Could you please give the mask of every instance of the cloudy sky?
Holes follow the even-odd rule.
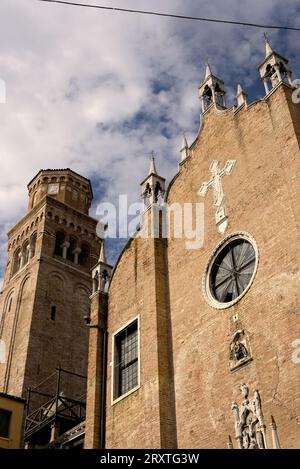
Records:
[[[225,81],[228,105],[233,105],[237,81],[241,81],[251,100],[262,98],[263,94],[256,67],[264,57],[263,29],[258,29],[172,19],[51,4],[32,0],[0,0],[0,79],[5,81],[7,89],[7,103],[0,106],[0,280],[6,260],[6,232],[26,212],[27,202],[26,184],[40,169],[68,167],[92,179],[95,195],[92,215],[101,200],[115,202],[119,193],[128,194],[129,202],[139,200],[139,184],[147,172],[151,150],[156,151],[158,171],[170,181],[177,169],[182,132],[186,132],[188,140],[192,142],[198,130],[200,109],[197,88],[203,78],[205,62],[208,58],[214,72]],[[300,3],[292,0],[89,0],[89,3],[126,8],[154,10],[172,13],[250,22],[296,26],[300,27]],[[268,35],[274,48],[289,59],[295,78],[299,77],[300,33],[271,30]],[[122,242],[110,243],[110,260],[114,262]]]

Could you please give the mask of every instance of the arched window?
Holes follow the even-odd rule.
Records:
[[[273,65],[272,67],[271,64],[267,64],[265,76],[268,80],[270,80],[271,85],[272,89],[279,81],[279,77]]]
[[[29,259],[31,259],[35,254],[36,246],[37,234],[36,232],[31,236],[30,240],[29,253]]]
[[[23,245],[22,248],[22,256],[21,254],[22,260],[22,266],[23,266],[28,263],[29,259],[29,242],[30,241],[26,240]]]
[[[19,247],[15,252],[13,258],[13,262],[12,275],[14,275],[20,269],[21,255],[21,250]]]
[[[215,97],[217,104],[222,105],[220,106],[225,106],[224,96],[224,92],[221,89],[218,83],[216,83],[215,88]]]
[[[210,105],[212,102],[212,92],[209,86],[207,85],[205,85],[203,96],[204,104],[204,108],[207,109]]]
[[[89,265],[90,252],[90,248],[88,244],[83,243],[81,246],[81,252],[80,252],[78,261],[80,265],[87,266]]]
[[[287,72],[286,68],[282,62],[280,62],[279,65],[279,71],[281,75],[281,78],[284,79],[287,77]]]
[[[35,204],[37,192],[34,192],[33,197],[32,195],[31,207],[32,209],[35,205]]]
[[[55,250],[54,254],[60,256],[62,256],[63,251],[62,246],[65,240],[65,233],[61,231],[57,231],[59,232],[56,232],[56,237]]]

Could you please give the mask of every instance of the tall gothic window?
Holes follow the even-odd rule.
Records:
[[[114,400],[126,394],[138,386],[139,377],[138,374],[138,320],[136,320],[114,336]]]

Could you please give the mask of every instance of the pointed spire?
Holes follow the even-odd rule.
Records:
[[[270,44],[268,37],[266,33],[264,33],[265,42],[266,52],[266,57],[267,57],[274,52],[273,51],[273,50]]]
[[[279,439],[277,431],[277,426],[274,418],[271,414],[271,422],[270,426],[271,426],[272,435],[273,449],[279,449],[281,448]]]
[[[209,63],[206,63],[205,71],[205,75],[204,80],[208,78],[211,74],[212,75],[211,67],[210,67]]]
[[[185,160],[189,155],[189,148],[187,140],[185,134],[183,133],[182,143],[180,151],[181,155],[181,161]]]
[[[205,74],[204,79],[198,88],[199,90],[199,95],[201,103],[202,110],[203,114],[213,104],[218,109],[226,109],[225,97],[224,82],[214,75],[208,62],[206,62],[205,69]]]
[[[268,37],[266,33],[264,34],[265,44],[265,57],[263,61],[258,68],[261,79],[264,85],[266,94],[267,94],[276,86],[281,82],[285,82],[292,86],[292,74],[289,68],[288,64],[288,60],[273,50]]]
[[[238,83],[237,88],[237,95],[241,94],[242,92],[243,94],[243,90],[242,87],[240,83]]]
[[[243,89],[240,83],[238,83],[237,88],[237,102],[238,106],[241,106],[243,104],[247,105],[247,94]]]
[[[228,434],[228,439],[227,448],[229,449],[233,449],[233,445],[231,436],[229,435]]]
[[[103,239],[101,246],[99,258],[99,262],[103,262],[101,263],[105,264],[108,262],[106,261],[105,250],[104,241]]]
[[[182,142],[181,151],[185,149],[188,149],[188,143],[184,132],[183,135]]]
[[[153,150],[151,154],[150,166],[148,175],[155,174],[157,174],[157,172],[155,164],[155,158]]]
[[[164,178],[158,174],[155,163],[155,158],[153,150],[151,156],[150,165],[148,174],[145,179],[141,183],[141,195],[144,202],[144,207],[147,208],[158,201],[158,197],[163,195],[165,191],[165,178]]]

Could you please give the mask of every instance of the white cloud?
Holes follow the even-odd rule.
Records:
[[[0,13],[0,78],[5,80],[7,87],[7,104],[0,106],[0,217],[1,237],[0,268],[5,265],[3,232],[18,219],[27,206],[26,184],[40,168],[70,167],[93,179],[95,187],[101,179],[105,188],[103,196],[110,201],[116,200],[118,193],[128,193],[130,201],[138,198],[139,184],[147,169],[149,153],[153,150],[159,155],[157,165],[162,173],[170,179],[176,170],[182,131],[186,130],[189,137],[194,136],[198,128],[200,107],[197,96],[197,87],[202,78],[204,62],[208,57],[214,69],[227,85],[228,95],[232,97],[239,79],[256,93],[255,85],[258,81],[256,66],[263,57],[264,49],[261,30],[178,20],[47,4],[33,0],[1,0]],[[284,24],[296,21],[294,1],[289,0],[284,3],[277,0],[246,0],[190,1],[168,0],[136,1],[106,0],[105,4],[128,8],[147,9],[230,19]],[[270,36],[283,53],[296,48],[295,33],[283,34],[273,31]]]

